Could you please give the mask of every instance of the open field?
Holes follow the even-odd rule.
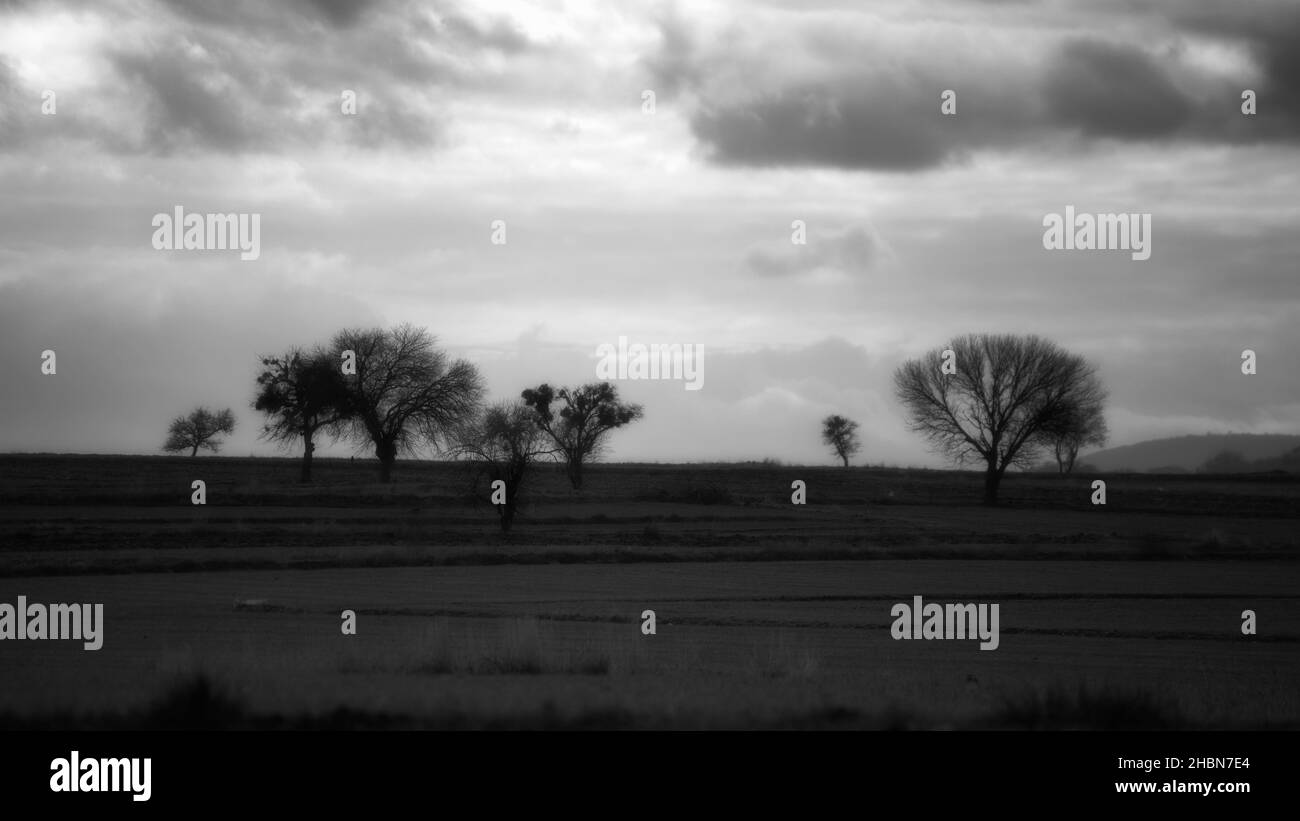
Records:
[[[1300,727],[1300,527],[1300,483],[1290,477],[1014,476],[1006,482],[1002,509],[979,507],[980,477],[956,472],[742,466],[594,466],[583,494],[571,492],[557,469],[541,469],[515,532],[502,537],[465,464],[404,463],[390,486],[376,484],[373,462],[321,460],[315,485],[299,487],[294,460],[0,456],[0,601],[104,602],[107,624],[103,650],[86,653],[77,641],[0,643],[0,725],[14,726],[847,727]],[[938,602],[998,602],[1001,646],[985,652],[973,641],[894,641],[889,608],[916,595]],[[190,506],[190,480],[207,481],[208,505]],[[792,480],[808,482],[809,505],[789,504]],[[1088,502],[1093,478],[1107,480],[1108,505]],[[358,635],[340,635],[341,610],[357,611]],[[1260,633],[1242,636],[1240,613],[1256,610]],[[656,610],[658,635],[642,636],[639,615]]]

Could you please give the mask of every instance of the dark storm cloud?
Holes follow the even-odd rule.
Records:
[[[136,54],[116,55],[111,61],[122,79],[144,98],[147,118],[143,138],[149,150],[166,154],[183,145],[198,145],[232,153],[244,149],[266,136],[263,119],[257,116],[259,102],[246,78],[233,77],[226,70],[231,67],[224,58],[205,65],[175,47],[148,55]],[[233,80],[227,91],[212,91],[201,80],[215,76]]]
[[[375,0],[306,0],[305,5],[317,11],[327,20],[334,25],[344,27],[353,24],[370,7],[376,5]]]
[[[242,0],[235,2],[210,3],[203,0],[161,0],[162,5],[170,7],[179,14],[197,22],[230,26],[240,28],[252,25],[265,25],[272,20],[291,25],[298,19],[305,21],[319,21],[336,28],[347,28],[357,23],[370,9],[384,4],[382,0],[290,0],[286,2],[266,3],[255,0]]]
[[[534,44],[511,22],[501,17],[486,25],[481,25],[465,17],[458,15],[448,15],[442,19],[442,24],[447,31],[466,42],[479,47],[495,49],[505,53],[518,53],[529,49]]]
[[[1015,78],[967,77],[959,83],[952,82],[965,71],[935,63],[906,70],[890,69],[827,82],[785,89],[744,102],[715,105],[706,98],[692,117],[691,129],[711,160],[721,165],[823,166],[853,169],[910,172],[932,167],[973,150],[990,145],[1006,148],[1021,145],[1042,132],[1043,124],[1036,119],[1038,107],[1023,80]],[[940,111],[941,93],[957,84],[957,116],[945,116]]]
[[[733,33],[725,39],[747,45],[737,59],[726,59],[698,46],[680,25],[672,20],[661,21],[661,51],[645,61],[659,87],[694,91],[689,126],[710,160],[720,165],[769,166],[818,166],[910,172],[936,166],[954,156],[988,144],[1009,146],[1021,143],[1036,130],[1033,85],[1013,71],[957,58],[914,51],[895,58],[873,55],[871,45],[839,31],[806,30],[783,35],[794,39],[776,43],[748,43],[743,34]],[[792,81],[761,79],[771,52],[789,50],[820,66],[820,75]],[[944,116],[939,109],[943,90],[958,89],[958,116]]]
[[[280,0],[273,2],[258,0],[154,0],[147,12],[152,13],[158,8],[168,9],[179,18],[205,25],[250,30],[285,29],[320,22],[332,28],[344,29],[352,26],[379,7],[399,5],[391,0]],[[102,0],[0,0],[0,11],[24,11],[43,7],[50,9],[100,10],[113,5]],[[142,4],[132,4],[133,11]]]
[[[0,152],[18,151],[46,133],[58,139],[84,141],[112,154],[169,154],[208,150],[229,154],[248,152],[280,153],[339,143],[369,148],[392,146],[431,148],[443,146],[449,115],[443,109],[450,90],[510,96],[514,73],[495,62],[501,54],[513,59],[538,52],[537,44],[505,16],[470,16],[408,2],[303,0],[281,3],[239,2],[217,4],[186,0],[168,0],[150,8],[159,13],[145,18],[138,9],[66,0],[50,8],[104,14],[102,22],[132,32],[99,53],[107,70],[79,90],[82,106],[60,92],[58,118],[39,118],[40,89],[25,84],[15,66],[44,62],[41,54],[0,55]],[[357,116],[345,116],[339,108],[344,89],[357,93]]]
[[[1054,125],[1079,128],[1085,135],[1134,139],[1172,134],[1187,123],[1192,113],[1192,104],[1173,84],[1154,60],[1144,53],[1122,45],[1090,39],[1067,41],[1051,67],[1043,88],[1050,118]]]
[[[933,101],[908,94],[891,94],[887,88],[864,89],[856,99],[827,88],[790,89],[738,106],[722,106],[697,112],[691,123],[693,133],[711,149],[711,158],[723,165],[821,165],[852,168],[914,170],[938,164],[948,152],[941,135],[925,122],[937,116],[921,109],[934,108]]]
[[[392,144],[412,146],[437,144],[442,125],[394,95],[391,87],[380,84],[377,91],[353,89],[357,94],[357,116],[345,117],[340,114],[341,88],[292,90],[272,75],[224,50],[211,50],[200,56],[176,47],[149,54],[121,54],[111,57],[115,69],[143,102],[145,119],[137,150],[165,155],[193,147],[231,153],[253,150],[278,150],[321,140],[337,126],[340,138],[367,148]],[[304,112],[297,109],[298,96],[315,96],[319,102]]]
[[[535,45],[513,22],[501,16],[483,24],[454,11],[438,15],[445,4],[427,4],[394,0],[293,0],[289,2],[267,3],[260,0],[241,0],[216,4],[202,0],[161,0],[180,16],[195,22],[242,30],[254,36],[273,32],[280,36],[293,31],[303,31],[315,23],[323,23],[330,29],[348,30],[363,24],[375,24],[382,28],[387,21],[401,21],[406,34],[420,35],[431,31],[426,21],[432,16],[438,16],[438,27],[450,37],[469,46],[516,53],[525,51]],[[395,37],[392,45],[397,46],[401,37]],[[383,56],[378,52],[372,52],[371,56]]]
[[[1110,27],[1140,16],[1128,7],[1110,6],[1105,30],[1066,36],[1027,31],[1027,42],[1038,45],[1023,55],[982,48],[971,38],[955,40],[950,50],[935,51],[932,42],[904,47],[896,53],[877,54],[869,32],[845,26],[832,32],[820,24],[792,27],[770,42],[744,32],[729,32],[725,40],[742,44],[731,63],[719,59],[705,37],[693,39],[672,20],[660,22],[661,43],[645,64],[664,89],[686,88],[695,93],[689,113],[692,132],[712,162],[726,166],[807,166],[912,172],[940,166],[978,148],[1004,150],[1073,136],[1134,142],[1169,141],[1227,144],[1300,140],[1300,6],[1266,6],[1267,13],[1238,14],[1236,6],[1163,7],[1171,17],[1141,20],[1164,33],[1131,42],[1111,33]],[[1239,77],[1194,70],[1183,46],[1189,34],[1223,43],[1244,42],[1263,73]],[[777,52],[797,55],[802,70],[783,76],[769,67],[770,57]],[[1242,117],[1240,92],[1258,83],[1261,100],[1257,118]],[[948,87],[957,91],[957,115],[947,118],[940,113],[940,93]]]
[[[1256,90],[1267,104],[1261,102],[1258,120],[1270,130],[1270,136],[1279,136],[1294,140],[1300,135],[1300,5],[1289,0],[1273,3],[1227,4],[1201,1],[1175,5],[1171,9],[1171,21],[1185,31],[1220,40],[1235,41],[1244,44],[1260,67],[1264,80]]]

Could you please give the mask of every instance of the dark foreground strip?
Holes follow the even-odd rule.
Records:
[[[1016,817],[1056,807],[1112,807],[1128,813],[1244,817],[1246,808],[1285,806],[1293,796],[1294,735],[1262,732],[1184,732],[710,733],[555,733],[257,732],[10,732],[0,749],[0,800],[26,817],[133,816],[138,813],[174,818],[197,810],[207,817],[386,817],[402,806],[426,816],[459,806],[490,816],[566,814],[588,816],[623,815],[622,806],[679,818],[684,807],[736,817],[757,804],[777,817],[831,817],[835,808],[901,805],[985,808]],[[150,800],[135,803],[128,792],[52,792],[50,764],[76,751],[79,761],[131,758],[150,761]],[[1116,782],[1165,782],[1171,780],[1249,784],[1249,794],[1117,793]],[[1120,768],[1120,761],[1176,760],[1184,763],[1177,771]],[[1189,769],[1189,763],[1209,760],[1215,765]]]

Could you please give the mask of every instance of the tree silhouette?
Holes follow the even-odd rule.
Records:
[[[252,407],[268,415],[261,437],[288,446],[301,439],[303,451],[300,482],[310,483],[316,433],[324,428],[338,434],[351,413],[348,388],[341,373],[340,364],[325,350],[318,348],[308,352],[294,348],[279,356],[266,356],[261,358],[263,370],[257,378],[258,392]]]
[[[214,453],[219,452],[223,441],[215,437],[232,433],[235,423],[232,411],[226,408],[214,414],[205,407],[198,407],[187,416],[178,416],[172,422],[169,428],[169,436],[163,447],[163,451],[176,453],[188,450],[193,458],[201,447]]]
[[[894,376],[896,395],[908,411],[912,429],[922,434],[934,448],[959,463],[974,460],[985,463],[984,503],[997,505],[999,484],[1006,470],[1012,465],[1029,466],[1048,435],[1062,429],[1092,406],[1102,406],[1106,395],[1091,364],[1039,336],[985,335],[963,335],[946,346],[955,353],[956,373],[943,374],[944,349],[936,349],[899,367]]]
[[[519,505],[524,477],[528,467],[537,457],[550,454],[549,437],[538,425],[536,415],[528,406],[516,400],[512,402],[499,402],[490,406],[478,417],[461,425],[456,435],[455,453],[478,459],[485,463],[489,482],[504,481],[505,501],[495,506],[503,533],[510,531]]]
[[[535,412],[538,424],[551,438],[566,462],[566,472],[574,489],[581,489],[583,463],[598,458],[610,431],[641,418],[643,414],[642,406],[620,402],[616,388],[608,382],[586,384],[577,388],[562,388],[557,391],[547,384],[521,392],[525,404]],[[551,406],[558,400],[564,404],[557,410]]]
[[[1104,446],[1109,436],[1108,426],[1104,417],[1102,396],[1098,396],[1092,401],[1082,404],[1068,413],[1061,422],[1043,434],[1043,444],[1050,449],[1058,465],[1058,472],[1068,474],[1074,470],[1080,448],[1093,446],[1098,447]]]
[[[843,462],[845,467],[849,467],[849,458],[860,450],[861,445],[856,432],[859,427],[858,423],[838,415],[832,415],[825,418],[822,423],[822,439]]]
[[[445,442],[448,434],[476,411],[483,393],[482,380],[475,366],[464,360],[450,360],[446,353],[435,347],[435,338],[424,329],[405,324],[391,329],[349,329],[337,333],[332,342],[330,359],[341,364],[343,351],[355,352],[356,375],[344,375],[350,397],[347,434],[357,441],[373,444],[380,466],[381,481],[390,482],[397,454],[418,452],[423,445],[434,447]]]

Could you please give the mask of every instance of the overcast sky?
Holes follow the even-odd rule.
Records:
[[[234,408],[239,424],[224,453],[272,455],[251,405],[259,354],[325,340],[342,326],[426,325],[449,350],[480,365],[493,398],[515,397],[526,386],[594,381],[597,345],[618,341],[703,344],[704,389],[669,381],[620,381],[621,394],[646,406],[645,419],[613,437],[611,460],[763,459],[834,464],[818,438],[820,418],[838,412],[862,423],[864,462],[942,465],[906,427],[889,379],[898,364],[967,331],[1041,333],[1094,361],[1110,391],[1112,444],[1199,432],[1300,432],[1300,4],[1293,2],[876,2],[812,0],[662,4],[588,3],[225,2],[126,0],[6,2],[0,10],[0,450],[158,453],[170,418],[198,404]],[[187,211],[261,214],[261,257],[242,262],[237,251],[155,251],[151,219],[180,205]],[[1080,212],[1152,214],[1151,256],[1043,249],[1043,218],[1070,205]],[[40,374],[42,350],[57,351],[57,375]],[[1241,351],[1257,352],[1258,374],[1241,374]],[[1242,115],[1242,90],[1256,91],[1258,114]],[[792,220],[807,223],[807,245],[791,244]],[[356,91],[356,116],[341,113],[342,90]],[[956,115],[940,113],[943,90],[956,91]],[[506,245],[491,244],[492,221],[506,221]],[[54,91],[55,114],[42,113],[44,91]]]

